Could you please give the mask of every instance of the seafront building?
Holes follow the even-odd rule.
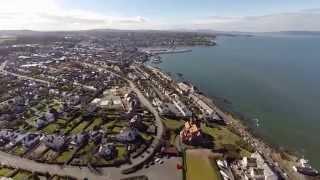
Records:
[[[193,145],[201,144],[203,140],[202,133],[200,125],[200,122],[194,119],[190,119],[190,120],[185,122],[184,126],[180,133],[180,137],[183,143]]]
[[[257,180],[277,180],[279,179],[277,175],[275,173],[265,161],[263,157],[257,152],[255,152],[249,157],[243,157],[242,162],[241,160],[242,169],[243,167],[245,174],[244,172],[243,178],[247,180],[252,180],[250,179]]]

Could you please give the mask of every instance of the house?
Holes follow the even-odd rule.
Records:
[[[45,117],[46,121],[50,123],[55,121],[55,115],[51,112],[47,112],[45,115]]]
[[[121,142],[130,143],[136,141],[139,135],[137,129],[133,128],[128,128],[121,130],[119,134],[117,136],[116,134],[116,139]]]
[[[17,134],[11,130],[9,130],[3,129],[5,130],[1,130],[0,133],[0,146],[3,146],[14,140],[17,136]]]
[[[195,94],[191,94],[190,97],[193,101],[194,102],[196,103],[202,112],[202,113],[210,115],[215,112],[214,111],[214,110]]]
[[[117,154],[117,150],[113,143],[109,143],[107,144],[101,145],[103,144],[101,144],[98,150],[98,154],[106,160],[111,160],[115,158]]]
[[[71,141],[70,144],[73,145],[80,147],[81,146],[86,145],[84,144],[88,143],[89,137],[90,137],[88,133],[81,133],[83,134],[78,134],[74,135],[71,137]]]
[[[119,109],[123,108],[122,100],[121,100],[120,96],[116,95],[116,93],[117,89],[110,89],[103,92],[103,96],[100,101],[99,104],[101,107],[113,109]]]
[[[135,109],[137,109],[139,105],[139,101],[135,95],[134,97],[130,97],[126,98],[126,99],[128,103],[128,113],[132,113],[133,112],[137,110]]]
[[[173,104],[174,104],[181,114],[181,115],[185,117],[189,117],[192,116],[192,113],[182,101],[180,101],[179,97],[175,94],[173,94],[171,99],[172,99]]]
[[[44,142],[46,146],[53,150],[58,152],[63,150],[66,146],[67,138],[65,136],[61,135],[46,135],[43,139]]]
[[[264,174],[264,169],[256,168],[251,168],[250,171],[250,175],[249,179],[252,178],[250,179],[257,180],[266,180]]]
[[[185,93],[189,92],[192,88],[190,86],[183,82],[179,82],[181,83],[178,83],[178,87],[181,91]]]
[[[243,168],[246,169],[246,173],[247,172],[244,177],[244,179],[264,180],[276,180],[280,179],[278,177],[271,168],[265,161],[261,155],[257,152],[252,154],[251,153],[251,157],[244,157],[241,162]]]
[[[243,167],[246,168],[253,168],[257,167],[257,159],[249,157],[243,157],[242,164]]]
[[[141,131],[145,131],[147,128],[147,126],[146,125],[142,123],[142,119],[141,115],[134,115],[129,122],[129,126],[133,128],[135,128]]]
[[[36,122],[35,127],[38,129],[42,128],[48,124],[55,121],[56,119],[56,118],[55,114],[51,112],[47,112],[44,116],[40,117]]]
[[[22,145],[26,148],[30,148],[37,144],[38,142],[39,144],[40,138],[41,136],[38,134],[34,133],[30,133],[28,134],[23,138],[21,144],[22,142]]]
[[[104,133],[104,131],[91,131],[90,133],[89,131],[90,141],[92,141],[97,144],[100,143],[101,143]]]

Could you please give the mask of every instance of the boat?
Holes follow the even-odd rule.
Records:
[[[259,127],[260,126],[259,121],[260,121],[258,118],[254,118],[256,119],[252,119],[256,122],[256,127]]]
[[[311,176],[315,176],[319,175],[319,171],[315,169],[310,165],[308,160],[301,158],[303,159],[300,159],[298,164],[297,166],[293,166],[293,168],[295,171],[305,175]]]
[[[151,62],[155,64],[158,64],[162,62],[161,59],[161,57],[156,55],[157,56],[152,56],[151,58]]]

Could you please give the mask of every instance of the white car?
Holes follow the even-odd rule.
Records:
[[[159,158],[157,158],[153,161],[158,164],[162,164],[164,162]]]

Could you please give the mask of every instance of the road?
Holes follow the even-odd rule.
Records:
[[[6,65],[8,61],[7,60],[3,62],[0,67],[0,73],[7,75],[11,75],[17,77],[21,79],[31,80],[36,82],[43,83],[49,85],[50,85],[50,82],[43,80],[38,79],[26,76],[11,72],[5,70]]]
[[[11,75],[17,77],[21,79],[30,80],[41,83],[49,85],[52,84],[48,81],[42,80],[26,76],[10,72],[3,70],[2,69],[2,73],[7,75]]]
[[[121,170],[134,167],[140,165],[150,158],[154,153],[157,147],[159,146],[161,138],[164,132],[164,128],[160,116],[156,110],[135,85],[133,82],[123,77],[112,71],[107,70],[111,73],[127,81],[132,89],[137,95],[141,102],[150,112],[154,114],[155,118],[155,122],[157,127],[157,134],[147,151],[146,151],[140,156],[138,158],[132,159],[132,165],[124,165],[119,168],[103,168],[99,169],[103,172],[103,176],[95,174],[85,167],[79,168],[79,167],[67,165],[62,167],[63,166],[41,163],[35,162],[35,161],[23,158],[9,154],[4,152],[0,152],[0,163],[10,166],[18,168],[25,169],[32,172],[35,171],[43,172],[47,172],[61,176],[70,176],[75,177],[79,179],[90,178],[88,179],[107,180],[111,180],[116,177],[117,179],[129,176],[121,174]],[[19,78],[31,80],[42,83],[50,84],[50,82],[38,79],[9,72],[4,70],[6,62],[1,65],[0,69],[0,73],[7,74],[15,76]]]
[[[85,65],[100,70],[104,70],[126,81],[134,92],[138,95],[137,96],[142,104],[154,115],[155,119],[155,124],[157,128],[157,132],[156,136],[151,144],[148,148],[143,154],[136,158],[131,158],[131,160],[132,164],[128,165],[121,166],[120,169],[123,170],[129,169],[140,165],[153,156],[157,148],[160,144],[161,139],[164,133],[164,127],[161,119],[159,115],[157,110],[154,108],[150,102],[135,85],[134,82],[133,82],[125,77],[122,76],[113,71],[109,70],[108,69],[99,67],[99,66],[87,63],[82,63]]]
[[[0,67],[0,73],[7,75],[11,75],[17,77],[21,79],[30,80],[41,83],[49,85],[52,84],[52,83],[48,81],[35,78],[23,75],[22,75],[15,73],[4,70],[6,64],[3,63]],[[87,90],[94,91],[96,91],[96,88],[78,83],[73,83],[73,85],[82,87],[83,88]]]
[[[160,143],[162,137],[164,132],[164,127],[162,123],[162,121],[157,111],[147,99],[135,85],[133,82],[127,79],[126,80],[128,81],[131,88],[137,95],[140,101],[155,117],[155,123],[157,128],[157,132],[156,136],[151,144],[145,152],[137,158],[133,159],[132,157],[131,160],[132,164],[130,165],[126,165],[121,167],[122,170],[129,169],[140,165],[150,158],[152,157]]]
[[[0,67],[0,71],[3,71],[4,70],[6,65],[8,61],[7,60],[3,62]]]
[[[81,168],[74,166],[66,166],[62,168],[61,166],[57,165],[47,164],[43,163],[39,163],[32,160],[26,159],[6,153],[2,152],[0,152],[0,160],[1,164],[4,164],[12,167],[24,169],[32,172],[36,171],[45,173],[48,172],[51,174],[55,174],[61,176],[70,176],[75,177],[79,179],[83,179],[86,177],[90,179],[95,179],[100,180],[101,179],[108,180],[104,177],[100,176],[93,173],[87,168]]]

